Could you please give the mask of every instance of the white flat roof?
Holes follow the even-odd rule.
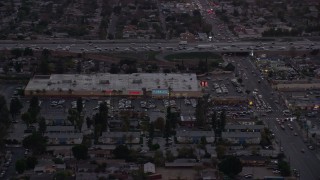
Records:
[[[41,75],[37,75],[32,78],[29,82],[25,89],[29,91],[40,91],[44,90],[49,91],[60,91],[58,90],[67,91],[70,89],[74,91],[105,91],[120,90],[124,92],[131,90],[137,90],[141,91],[143,87],[148,91],[155,89],[167,89],[171,86],[172,91],[200,91],[201,89],[198,82],[196,74],[183,74],[149,73],[121,74],[97,73],[99,74],[54,74],[47,76]]]

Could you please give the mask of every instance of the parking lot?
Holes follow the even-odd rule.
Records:
[[[170,104],[175,109],[181,112],[182,115],[193,115],[196,105],[197,100],[193,99],[176,99],[174,98],[161,100],[159,99],[145,99],[141,98],[137,99],[133,99],[117,97],[102,97],[96,98],[83,98],[83,116],[91,118],[94,114],[98,112],[99,103],[106,102],[109,109],[109,118],[114,119],[116,118],[120,111],[131,111],[144,113],[150,117],[150,121],[155,121],[159,117],[165,117],[166,109]],[[40,115],[44,117],[48,120],[50,125],[50,120],[60,121],[59,120],[63,121],[67,124],[68,109],[76,109],[76,103],[77,99],[73,98],[64,99],[60,98],[40,98],[39,103],[41,108]],[[29,105],[29,99],[22,99],[22,103],[24,104],[24,108],[21,112],[25,112]],[[86,126],[84,122],[83,130],[86,130]],[[18,120],[16,125],[20,124],[21,120]]]

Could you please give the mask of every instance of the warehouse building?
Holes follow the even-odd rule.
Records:
[[[43,96],[118,96],[147,96],[156,98],[173,97],[202,97],[202,92],[196,74],[184,74],[148,73],[122,74],[97,73],[99,74],[64,74],[38,75],[34,76],[29,82],[25,89],[25,95],[28,96],[32,95]]]

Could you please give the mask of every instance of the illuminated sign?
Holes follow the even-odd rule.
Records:
[[[208,82],[206,81],[201,81],[200,84],[200,86],[204,87],[208,87]]]
[[[168,95],[169,93],[168,89],[153,89],[152,92],[153,95]]]
[[[129,95],[141,95],[141,91],[129,91],[129,93],[128,91]]]

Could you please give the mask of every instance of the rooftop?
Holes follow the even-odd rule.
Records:
[[[203,137],[210,136],[215,136],[215,135],[214,131],[177,131],[177,135],[175,136],[196,136],[200,137],[205,136]]]
[[[155,73],[146,73],[124,74],[119,74],[99,73],[97,74],[54,74],[46,76],[42,75],[37,75],[32,78],[29,82],[25,90],[54,91],[67,91],[71,89],[75,91],[96,91],[119,90],[123,91],[134,90],[140,90],[145,87],[147,91],[151,91],[153,89],[167,89],[171,87],[173,91],[201,91],[198,83],[196,74],[177,74]]]
[[[259,132],[222,132],[222,137],[225,138],[254,138],[261,137],[261,133]]]

